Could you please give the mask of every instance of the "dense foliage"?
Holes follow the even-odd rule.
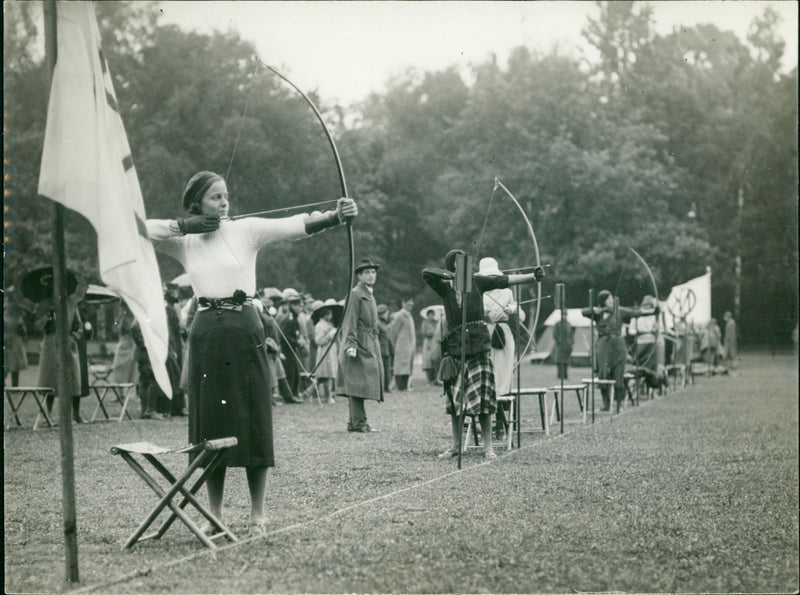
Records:
[[[447,248],[462,247],[480,256],[494,255],[504,267],[532,265],[532,244],[520,214],[502,192],[492,193],[495,176],[516,195],[534,224],[543,262],[551,265],[544,294],[553,282],[566,282],[569,305],[584,305],[588,288],[609,288],[631,304],[651,292],[649,280],[626,246],[637,248],[653,269],[662,299],[673,285],[713,269],[714,314],[735,310],[746,342],[786,341],[797,321],[797,70],[782,72],[783,43],[775,33],[776,15],[768,9],[753,23],[747,41],[708,24],[656,36],[647,5],[613,2],[599,4],[598,16],[587,23],[583,33],[601,57],[594,63],[518,47],[504,66],[492,60],[476,65],[468,81],[452,68],[436,72],[408,72],[357,106],[336,106],[311,93],[336,135],[351,195],[359,198],[362,214],[356,225],[356,257],[370,256],[383,262],[377,291],[379,300],[392,303],[405,294],[424,304],[435,298],[421,283],[420,268],[439,264]],[[226,173],[236,212],[243,213],[332,199],[340,195],[336,169],[323,132],[304,101],[276,77],[256,65],[254,47],[231,32],[202,35],[159,24],[156,3],[98,3],[98,20],[150,217],[175,217],[184,181],[198,168]],[[5,140],[6,237],[5,280],[7,286],[21,271],[49,261],[51,206],[35,196],[48,89],[34,12],[39,3],[7,3],[4,26]],[[263,252],[258,261],[258,285],[301,288],[321,297],[344,297],[348,264],[344,233],[329,234]],[[68,222],[68,261],[92,277],[97,265],[91,227],[74,213]],[[181,272],[178,263],[162,259],[162,275],[167,280]]]

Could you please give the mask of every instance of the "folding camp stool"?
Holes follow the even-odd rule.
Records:
[[[587,409],[585,396],[586,392],[586,384],[563,384],[563,392],[574,392],[577,398],[581,416],[580,422],[564,420],[564,423],[586,423],[586,413]],[[563,405],[562,385],[561,384],[548,387],[553,396],[549,424],[559,421],[564,416],[564,412],[559,404],[559,399],[561,396],[561,405]]]
[[[610,387],[609,404],[609,416],[613,418],[613,414],[615,407],[615,380],[610,379],[588,378],[584,378],[581,380],[586,386],[586,394],[588,395],[593,385],[598,389],[602,388],[604,386]],[[594,401],[592,404],[592,410],[594,413]]]
[[[207,478],[221,462],[228,449],[236,445],[238,440],[234,437],[228,437],[172,449],[163,448],[146,442],[115,445],[111,449],[112,454],[119,454],[160,498],[159,502],[124,545],[123,549],[131,548],[136,542],[161,538],[178,517],[203,544],[212,549],[217,547],[213,540],[223,536],[233,541],[238,541],[237,537],[197,500],[196,494]],[[185,472],[177,478],[158,460],[157,456],[177,453],[195,455]],[[197,511],[201,513],[216,531],[213,535],[206,535],[183,510],[187,504],[192,504]],[[152,465],[171,485],[166,492],[133,456],[140,455]],[[155,533],[144,536],[142,535],[167,506],[173,512]],[[197,480],[188,489],[184,486],[197,469],[205,467]],[[179,493],[183,496],[182,501],[177,505],[171,500]]]
[[[121,422],[126,416],[129,420],[133,419],[127,409],[128,405],[135,391],[135,385],[132,383],[104,383],[100,384],[93,384],[90,388],[95,395],[98,401],[90,420],[93,423],[100,411],[106,420],[110,420],[111,418],[106,407],[106,398],[112,396],[111,402],[118,404],[122,407],[116,421]]]
[[[5,398],[10,410],[5,416],[5,427],[10,428],[12,421],[19,427],[25,427],[19,417],[20,409],[26,397],[30,394],[38,406],[38,411],[37,416],[34,422],[33,429],[37,429],[39,421],[43,418],[49,427],[53,427],[54,423],[51,420],[45,406],[46,402],[46,397],[54,393],[53,389],[48,387],[4,387]]]

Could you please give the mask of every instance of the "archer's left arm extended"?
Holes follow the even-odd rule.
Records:
[[[620,307],[619,310],[620,317],[624,323],[634,318],[650,316],[658,314],[660,310],[658,306],[649,306],[651,307],[638,308]]]
[[[358,208],[356,202],[349,198],[340,198],[337,203],[337,207],[335,210],[323,212],[315,212],[305,216],[304,225],[306,234],[311,235],[320,231],[343,224],[353,219],[358,216]]]
[[[509,286],[515,285],[528,284],[541,281],[545,276],[545,271],[543,267],[540,266],[535,268],[533,272],[528,274],[518,274],[508,275],[509,281]]]
[[[250,217],[238,220],[233,223],[248,227],[253,246],[258,249],[271,242],[282,240],[298,240],[332,227],[338,226],[358,216],[358,207],[353,199],[345,198],[339,198],[336,210],[297,215],[280,218],[268,218]]]

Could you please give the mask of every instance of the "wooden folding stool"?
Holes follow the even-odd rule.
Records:
[[[163,448],[147,442],[115,445],[111,449],[112,454],[119,454],[156,494],[160,498],[159,502],[124,545],[123,549],[131,548],[137,542],[152,539],[160,539],[176,519],[180,519],[203,544],[212,549],[217,547],[213,540],[223,536],[235,542],[239,539],[194,497],[207,478],[221,462],[228,449],[236,445],[238,440],[234,437],[228,437],[172,449]],[[195,454],[194,458],[184,473],[176,478],[156,457],[169,454]],[[215,530],[214,534],[208,535],[182,510],[190,503],[211,525]],[[159,484],[142,466],[133,456],[140,455],[146,460],[166,479],[170,486],[166,492]],[[173,511],[156,532],[145,536],[144,533],[166,507]],[[197,480],[187,489],[185,485],[198,468],[205,467]],[[179,492],[183,498],[177,506],[172,500]]]
[[[99,411],[104,415],[105,420],[110,420],[111,418],[106,407],[106,399],[109,395],[112,397],[111,402],[121,405],[121,410],[116,419],[119,423],[126,417],[130,420],[133,418],[127,410],[131,398],[135,392],[135,385],[132,383],[103,383],[101,384],[93,384],[90,388],[95,395],[98,401],[90,420],[94,423]]]
[[[5,415],[5,427],[9,428],[12,421],[19,427],[25,427],[19,417],[20,409],[26,397],[30,394],[38,406],[38,412],[34,423],[33,430],[37,429],[39,420],[43,417],[49,428],[54,426],[46,409],[46,397],[53,394],[53,389],[48,387],[4,387],[5,398],[10,408],[10,414]]]

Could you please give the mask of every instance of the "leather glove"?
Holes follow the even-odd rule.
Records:
[[[539,281],[545,277],[545,269],[540,266],[535,268],[533,273],[536,281]]]
[[[217,230],[220,225],[220,220],[219,216],[213,215],[197,215],[177,220],[178,228],[182,234],[193,234],[206,233]]]

